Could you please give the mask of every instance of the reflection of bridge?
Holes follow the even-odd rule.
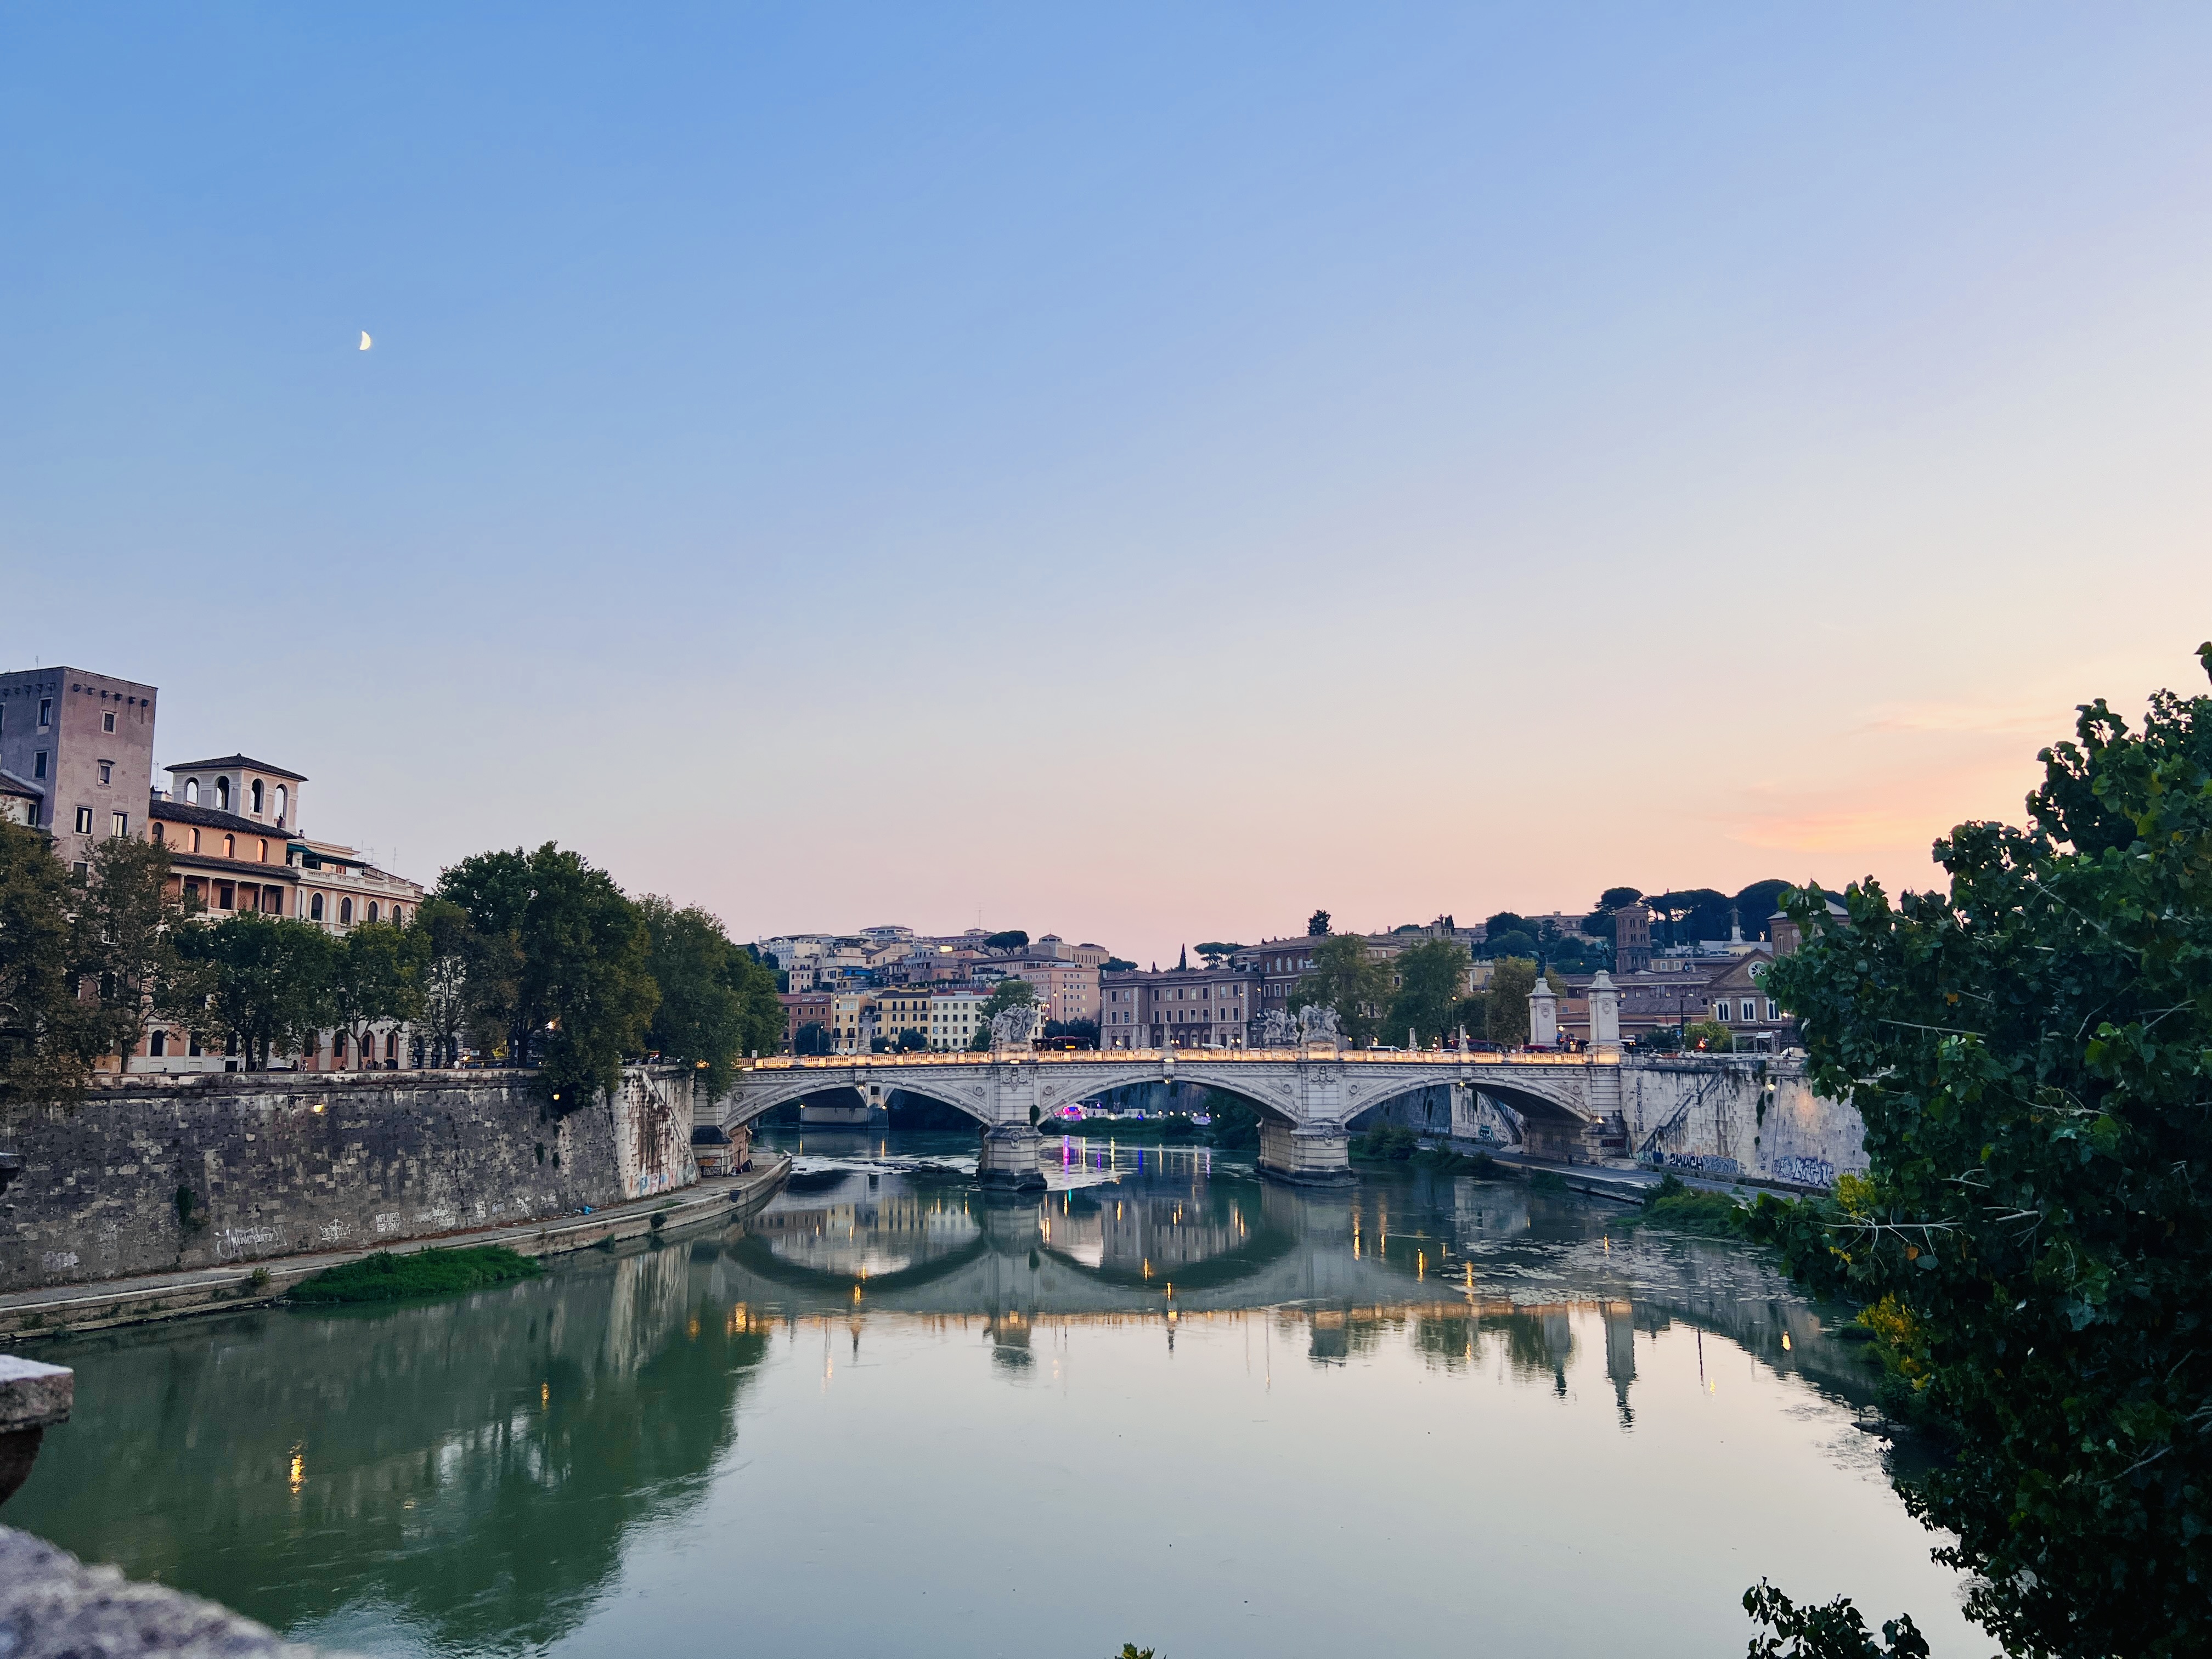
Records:
[[[975,1203],[964,1182],[889,1171],[878,1182],[858,1169],[802,1177],[813,1191],[788,1191],[762,1213],[691,1248],[695,1261],[710,1263],[714,1297],[783,1317],[980,1319],[998,1350],[1026,1349],[1030,1331],[1066,1322],[1158,1319],[1170,1340],[1179,1322],[1256,1314],[1310,1331],[1313,1358],[1341,1357],[1391,1329],[1421,1327],[1423,1345],[1449,1358],[1480,1326],[1540,1334],[1547,1372],[1565,1359],[1568,1344],[1551,1330],[1573,1308],[1605,1310],[1608,1370],[1620,1384],[1634,1376],[1626,1345],[1632,1303],[1639,1328],[1656,1331],[1674,1317],[1731,1337],[1775,1369],[1810,1373],[1831,1391],[1863,1401],[1869,1376],[1770,1262],[1735,1245],[1632,1231],[1609,1236],[1610,1206],[1532,1192],[1523,1185],[1425,1176],[1349,1190],[1256,1184],[1199,1150],[1152,1152],[1145,1173],[1014,1202]]]
[[[982,1127],[979,1177],[986,1186],[1041,1188],[1039,1123],[1061,1109],[1110,1090],[1141,1084],[1178,1082],[1218,1090],[1250,1103],[1261,1115],[1260,1167],[1277,1178],[1312,1184],[1348,1181],[1348,1126],[1361,1114],[1412,1091],[1447,1085],[1472,1109],[1471,1091],[1478,1091],[1515,1112],[1530,1150],[1588,1158],[1621,1110],[1623,1065],[1617,1046],[1595,1047],[1588,1054],[1354,1050],[1316,1042],[1297,1050],[1185,1049],[769,1058],[756,1062],[721,1103],[724,1129],[736,1128],[778,1105],[832,1091],[854,1090],[866,1106],[882,1106],[896,1091],[944,1102],[974,1117]]]

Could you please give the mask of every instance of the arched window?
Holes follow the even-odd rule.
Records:
[[[283,828],[286,824],[289,805],[289,790],[286,785],[279,784],[276,787],[275,793],[277,827]]]
[[[396,904],[392,907],[392,920],[394,925],[403,925],[404,921],[404,908]]]
[[[199,797],[199,786],[196,778],[187,780],[185,786],[184,799],[186,804],[197,804]]]
[[[200,849],[200,836],[198,829],[193,826],[189,832],[189,850],[197,854]]]
[[[339,908],[339,922],[343,925],[350,925],[353,919],[353,900],[349,896],[341,899]]]
[[[259,838],[258,848],[258,861],[264,864],[268,862],[269,845],[267,838]]]
[[[397,1031],[388,1032],[385,1040],[385,1061],[387,1069],[397,1069],[398,1057]]]
[[[216,806],[218,810],[228,811],[230,805],[230,784],[228,777],[218,777],[216,782]]]
[[[165,825],[157,820],[151,825],[151,838],[158,845],[165,842]]]
[[[235,854],[234,836],[226,834],[223,838],[222,856],[228,859],[234,858]]]
[[[310,902],[310,912],[311,919],[316,921],[320,921],[324,919],[325,910],[325,901],[323,893],[316,892],[312,896]]]
[[[151,1057],[164,1057],[166,1051],[167,1032],[157,1029],[151,1033],[149,1041],[149,1053]]]
[[[376,902],[372,901],[368,903],[366,919],[368,922],[374,923],[380,920],[380,907]]]
[[[261,780],[257,779],[252,781],[250,790],[251,811],[253,816],[261,816],[264,810],[264,786]]]

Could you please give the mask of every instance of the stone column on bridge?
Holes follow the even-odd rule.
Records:
[[[1618,1054],[1620,1044],[1619,1011],[1620,996],[1608,973],[1601,969],[1595,975],[1588,992],[1590,1024],[1589,1043],[1593,1053]]]
[[[1529,1044],[1536,1048],[1557,1047],[1559,1034],[1556,996],[1540,967],[1534,986],[1528,996],[1529,1018]]]
[[[1036,1127],[1022,1123],[987,1125],[980,1135],[977,1182],[984,1193],[1028,1193],[1042,1191],[1047,1186],[1042,1168],[1042,1138]]]
[[[1260,1130],[1259,1165],[1263,1175],[1303,1185],[1334,1185],[1349,1183],[1353,1178],[1348,1162],[1348,1134],[1341,1127],[1294,1127],[1264,1119]]]

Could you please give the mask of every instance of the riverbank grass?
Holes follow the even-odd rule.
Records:
[[[501,1245],[457,1249],[432,1249],[402,1255],[382,1252],[316,1273],[290,1290],[288,1299],[296,1303],[326,1305],[383,1302],[456,1293],[538,1275],[544,1270],[539,1262]]]

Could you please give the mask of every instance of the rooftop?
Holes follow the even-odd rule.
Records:
[[[187,771],[239,769],[251,770],[296,781],[307,781],[305,775],[240,754],[231,756],[172,764],[163,769],[172,774]]]

